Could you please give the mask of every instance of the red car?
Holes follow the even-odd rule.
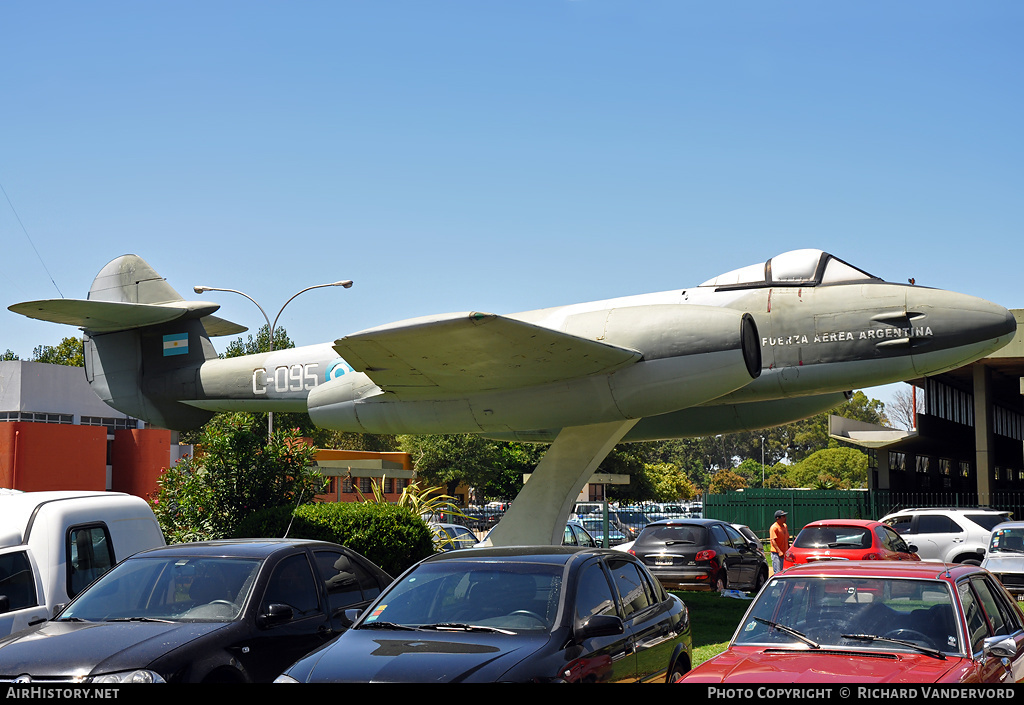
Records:
[[[791,547],[783,556],[783,567],[788,568],[794,565],[812,562],[834,560],[905,560],[920,561],[916,546],[908,545],[897,532],[888,526],[876,521],[848,519],[828,519],[807,524],[798,534]]]
[[[998,580],[986,570],[976,566],[930,562],[824,561],[792,567],[773,576],[749,607],[726,650],[686,674],[681,681],[701,683],[809,683],[832,682],[921,683],[1021,682],[1024,678],[1024,617]]]

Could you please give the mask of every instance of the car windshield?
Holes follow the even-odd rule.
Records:
[[[829,647],[882,649],[886,651],[909,651],[934,650],[938,653],[962,653],[962,641],[950,588],[944,581],[891,578],[817,577],[781,576],[772,580],[760,593],[738,629],[733,644],[770,644],[774,646],[789,644],[803,648]]]
[[[989,554],[999,553],[1008,554],[1024,554],[1024,526],[1020,527],[1006,528],[1001,528],[994,530],[990,541]]]
[[[708,541],[706,527],[699,525],[648,525],[642,532],[638,542],[649,543],[671,543],[680,544],[707,545]]]
[[[129,559],[114,568],[87,589],[59,615],[59,620],[110,621],[230,621],[236,618],[244,605],[261,564],[261,560],[176,556],[149,556]]]
[[[456,561],[442,561],[421,565],[390,588],[358,628],[403,627],[438,629],[453,629],[480,627],[514,631],[549,631],[555,623],[561,591],[562,567],[518,562]]]
[[[846,526],[825,526],[815,527],[804,527],[794,542],[794,547],[801,548],[856,549],[870,549],[872,545],[872,539],[870,530],[862,527]]]

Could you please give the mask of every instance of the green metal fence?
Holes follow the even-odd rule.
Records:
[[[783,509],[788,513],[787,522],[792,537],[807,523],[822,519],[840,518],[877,519],[898,509],[916,507],[968,507],[985,506],[1012,512],[1014,518],[1021,519],[1024,515],[1024,492],[996,492],[985,495],[974,493],[911,493],[874,490],[748,489],[721,495],[707,495],[704,499],[704,516],[749,526],[761,539],[766,539],[776,510]]]
[[[799,528],[812,521],[827,518],[869,518],[869,499],[867,490],[842,491],[838,490],[762,489],[747,489],[743,491],[719,495],[707,495],[704,500],[704,516],[749,526],[761,539],[766,539],[776,511],[782,509],[788,513],[787,521],[791,535],[795,535]]]

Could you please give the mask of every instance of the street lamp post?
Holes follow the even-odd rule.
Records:
[[[198,285],[194,287],[195,293],[199,294],[211,291],[218,291],[238,294],[250,300],[259,310],[264,317],[267,324],[269,340],[269,353],[274,351],[274,332],[279,318],[288,304],[301,294],[314,289],[330,287],[336,287],[351,288],[354,282],[350,280],[341,280],[335,282],[315,285],[304,288],[289,298],[279,310],[272,323],[267,314],[257,301],[247,294],[236,289],[202,286]],[[273,411],[268,411],[268,442],[273,430]]]
[[[765,480],[765,465],[764,442],[764,438],[762,435],[761,440],[761,445],[762,467],[762,489],[764,488]]]

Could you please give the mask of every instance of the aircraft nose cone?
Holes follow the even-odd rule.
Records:
[[[950,363],[965,364],[986,356],[1006,345],[1015,335],[1017,325],[1014,315],[1004,307],[980,298],[948,291],[923,289],[917,290],[913,286],[907,295],[907,313],[914,331],[912,335],[915,339],[915,366],[924,374],[926,353],[946,351],[941,357],[944,364],[936,364],[937,369],[950,369]],[[932,359],[930,364],[937,363],[938,359]]]

